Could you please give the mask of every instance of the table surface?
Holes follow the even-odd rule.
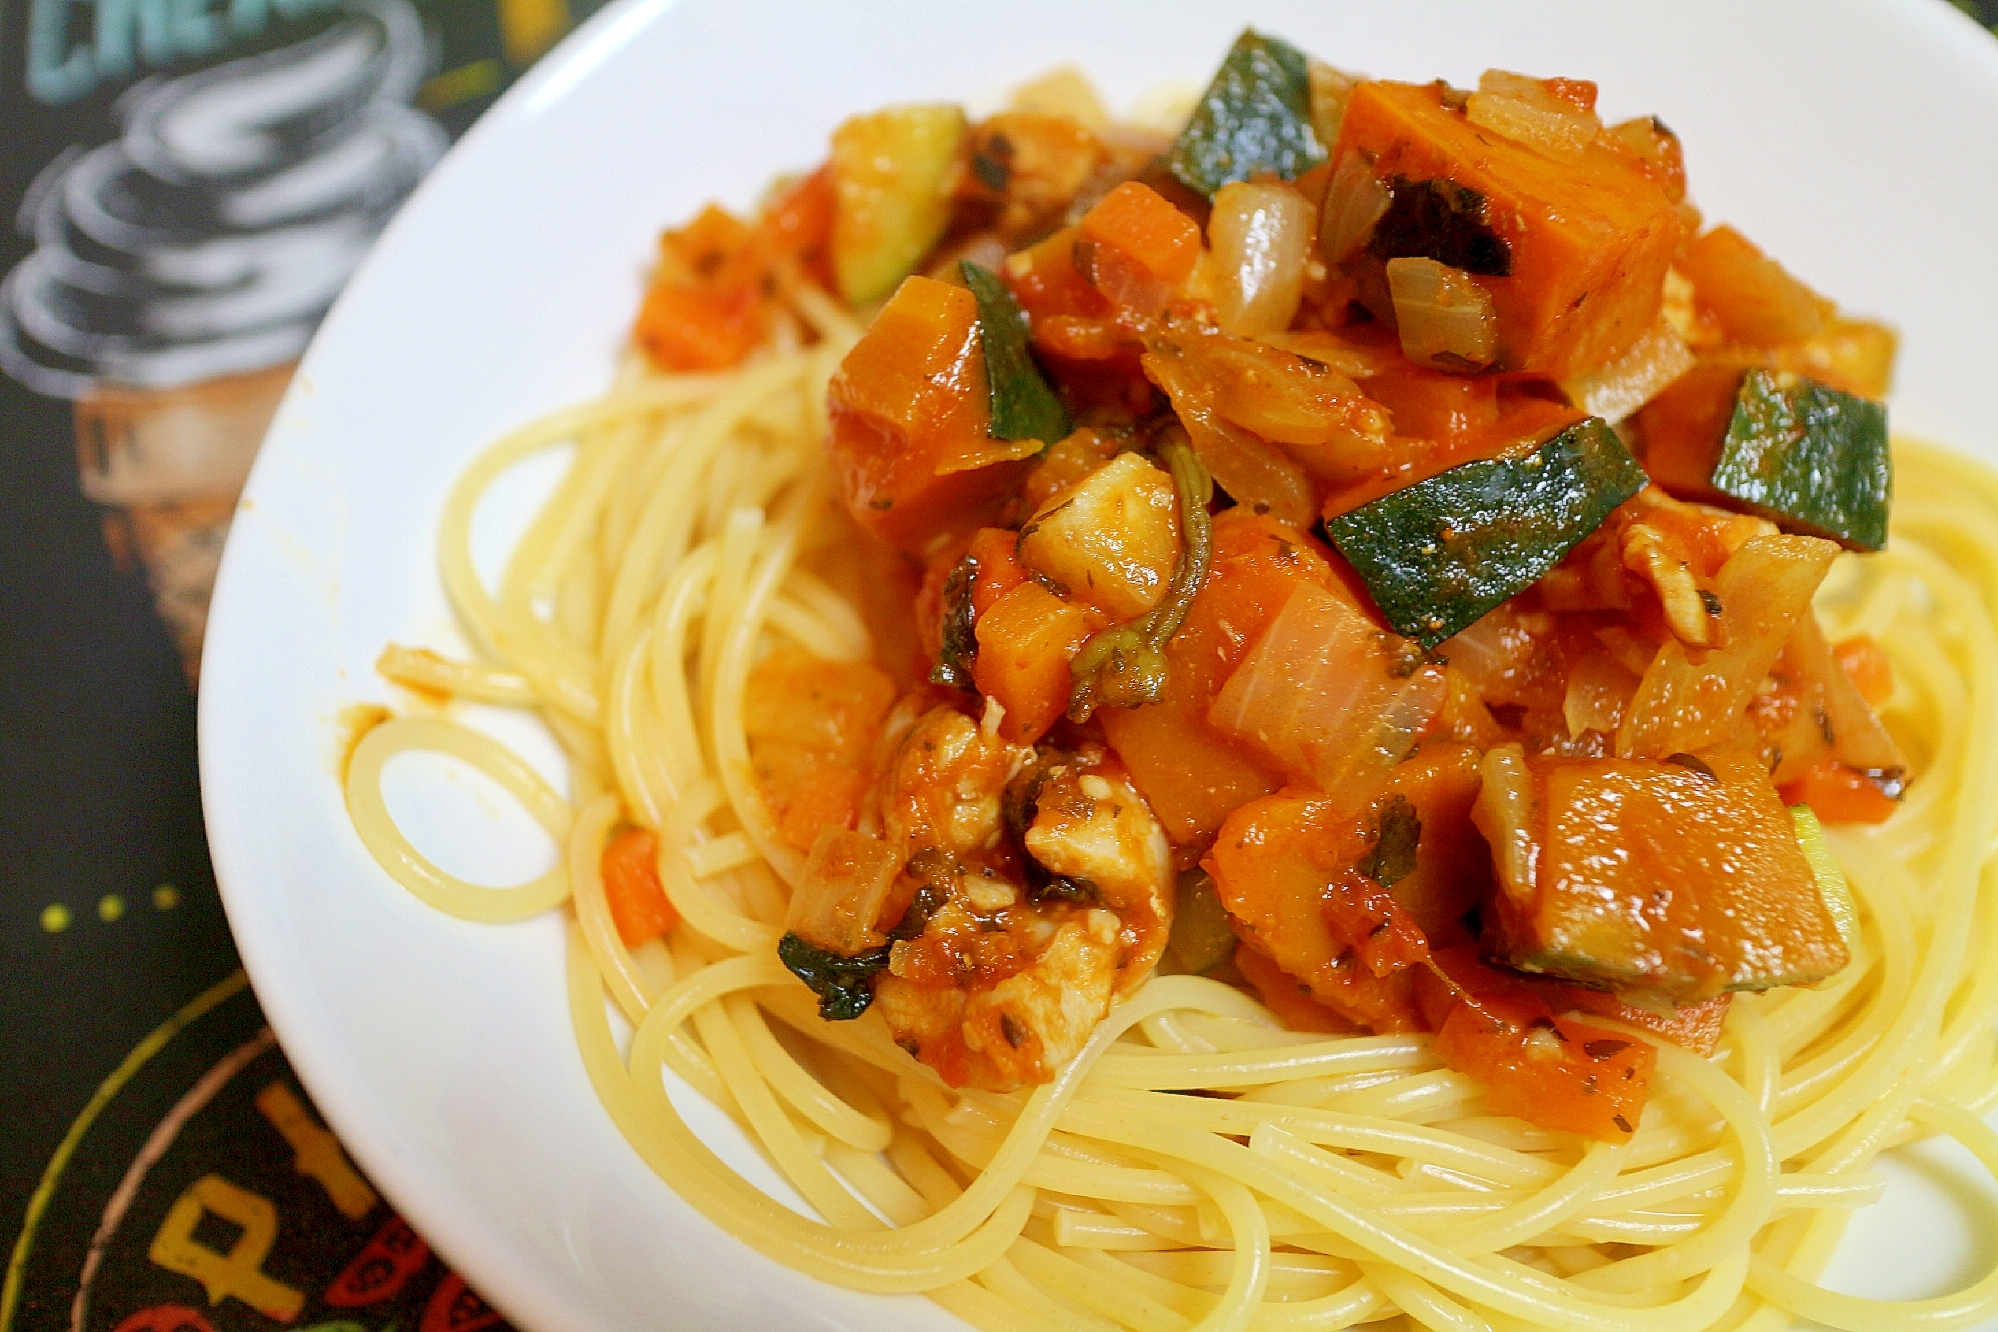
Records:
[[[146,111],[272,60],[306,67],[329,35],[361,14],[386,25],[369,106],[389,105],[408,151],[382,160],[408,177],[374,190],[354,215],[376,226],[416,173],[597,0],[241,0],[225,6],[174,6],[172,23],[149,23],[111,0],[0,0],[0,214],[20,221],[0,232],[0,517],[0,836],[0,1048],[0,1223],[14,1234],[0,1307],[0,1331],[209,1332],[290,1325],[322,1332],[470,1332],[507,1325],[398,1219],[326,1132],[278,1047],[238,964],[213,881],[198,803],[193,686],[206,586],[237,484],[285,367],[237,362],[192,385],[160,382],[138,355],[62,354],[23,330],[19,310],[54,312],[113,339],[130,332],[130,309],[74,307],[30,282],[82,243],[49,220],[110,144],[141,152]],[[182,186],[138,198],[162,248],[244,231],[223,223],[229,191]],[[302,334],[353,258],[327,269],[324,248],[281,275],[303,292],[293,323]],[[1997,30],[1998,0],[1955,0]],[[420,68],[398,69],[394,56],[416,50]],[[186,421],[205,422],[213,433],[190,441]]]

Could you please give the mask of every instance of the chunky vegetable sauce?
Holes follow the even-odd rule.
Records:
[[[1052,76],[980,123],[953,106],[892,106],[839,127],[826,165],[777,192],[753,221],[712,208],[668,236],[635,336],[668,369],[728,368],[777,335],[776,283],[809,284],[873,317],[830,386],[828,453],[856,545],[834,559],[867,583],[884,658],[855,664],[779,650],[752,677],[747,718],[757,776],[783,837],[807,858],[779,954],[837,1021],[877,1008],[902,1046],[953,1084],[1002,1089],[1052,1078],[1110,1006],[1158,968],[1204,972],[1254,989],[1288,1025],[1325,1032],[1431,1030],[1446,1062],[1485,1081],[1490,1110],[1615,1142],[1634,1131],[1661,1040],[1710,1051],[1731,992],[1821,981],[1845,966],[1853,911],[1819,824],[1889,817],[1909,767],[1873,710],[1894,688],[1883,654],[1868,641],[1827,642],[1811,600],[1837,553],[1882,545],[1892,484],[1883,407],[1894,336],[1836,309],[1729,226],[1704,228],[1674,134],[1653,117],[1604,124],[1592,82],[1488,70],[1473,90],[1351,77],[1253,31],[1239,39],[1176,137],[1113,126],[1074,76]],[[605,871],[628,940],[672,923],[628,846]]]

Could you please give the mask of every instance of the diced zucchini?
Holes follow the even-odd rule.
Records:
[[[1794,374],[1751,368],[1742,378],[1729,425],[1710,477],[1714,489],[1789,530],[1836,540],[1850,549],[1879,550],[1886,542],[1892,487],[1892,471],[1884,406]]]
[[[1220,900],[1212,877],[1206,870],[1195,867],[1180,874],[1177,884],[1177,900],[1171,926],[1168,948],[1173,958],[1184,971],[1197,974],[1205,973],[1232,956],[1237,941],[1226,908]]]
[[[1814,811],[1807,804],[1789,807],[1799,843],[1812,870],[1820,897],[1837,928],[1840,937],[1849,952],[1857,945],[1859,931],[1857,903]]]
[[[1753,750],[1733,745],[1660,761],[1618,759],[1530,760],[1543,815],[1535,900],[1529,905],[1494,897],[1495,928],[1487,938],[1508,963],[1520,969],[1613,990],[1633,1002],[1693,1003],[1720,993],[1818,981],[1838,972],[1850,958],[1840,924],[1791,817]]]
[[[1327,521],[1331,541],[1359,573],[1382,612],[1397,631],[1429,647],[1452,636],[1537,580],[1645,484],[1644,472],[1605,423],[1593,416],[1566,428],[1524,456],[1466,463]]]
[[[865,305],[885,296],[912,271],[946,231],[951,215],[950,180],[968,127],[962,108],[947,103],[891,107],[847,120],[833,133],[831,161],[836,193],[831,255],[840,296],[851,305]]]
[[[1237,39],[1168,154],[1167,167],[1181,183],[1210,199],[1224,185],[1267,173],[1291,180],[1326,160],[1326,150],[1313,129],[1308,61],[1303,53],[1284,41],[1247,29]]]
[[[1027,319],[1004,282],[989,270],[966,260],[960,262],[961,276],[977,301],[981,343],[985,359],[991,406],[991,435],[1004,441],[1036,440],[1049,445],[1066,437],[1071,427],[1066,409],[1033,360],[1028,347],[1029,331]]]

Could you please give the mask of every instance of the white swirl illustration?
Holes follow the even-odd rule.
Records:
[[[334,25],[306,40],[181,77],[146,79],[121,98],[122,135],[115,142],[58,158],[30,191],[21,218],[37,246],[0,285],[0,368],[40,392],[76,399],[100,384],[164,390],[294,359],[375,236],[447,145],[441,127],[409,104],[429,65],[426,36],[409,0],[350,0]]]

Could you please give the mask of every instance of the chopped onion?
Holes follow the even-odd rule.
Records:
[[[1498,322],[1491,296],[1470,274],[1425,257],[1402,257],[1389,260],[1385,266],[1402,352],[1412,361],[1438,370],[1471,373],[1490,365],[1496,357]]]
[[[837,827],[825,827],[819,833],[786,913],[786,930],[818,948],[849,957],[882,945],[886,939],[877,927],[877,918],[902,864],[888,844],[875,837]]]
[[[1501,889],[1516,906],[1531,908],[1537,898],[1538,843],[1533,833],[1533,801],[1530,776],[1522,744],[1506,743],[1486,752],[1481,767],[1482,784],[1472,810],[1472,821],[1494,849],[1494,860]]]
[[[1311,57],[1307,65],[1309,92],[1310,116],[1313,128],[1323,147],[1329,152],[1336,142],[1348,99],[1353,88],[1365,79],[1364,75],[1351,74]]]
[[[1349,152],[1341,160],[1327,188],[1319,216],[1319,240],[1321,256],[1329,264],[1337,264],[1368,241],[1376,224],[1392,202],[1391,188],[1375,176],[1370,166],[1356,153]]]
[[[1882,773],[1906,770],[1907,761],[1844,667],[1839,663],[1814,614],[1800,615],[1784,653],[1820,696],[1834,751],[1839,761],[1855,769]]]
[[[1691,368],[1697,358],[1663,315],[1622,357],[1590,373],[1562,382],[1561,387],[1572,403],[1612,424],[1626,419]]]
[[[1214,300],[1219,324],[1231,333],[1247,336],[1286,328],[1296,313],[1302,294],[1305,262],[1312,242],[1312,206],[1299,191],[1286,183],[1231,183],[1220,188],[1208,221],[1208,238],[1214,258]]]
[[[1167,394],[1196,454],[1218,485],[1239,503],[1257,505],[1289,525],[1307,528],[1318,516],[1313,490],[1303,469],[1277,446],[1224,418],[1215,410],[1213,385],[1193,347],[1198,339],[1162,335],[1151,339],[1141,363],[1147,375]]]
[[[1499,70],[1487,70],[1480,78],[1478,91],[1469,96],[1465,115],[1472,123],[1525,145],[1553,160],[1576,162],[1602,129],[1600,118],[1571,99],[1557,96],[1544,80]]]
[[[1638,682],[1638,676],[1628,671],[1605,652],[1589,652],[1569,669],[1563,704],[1564,720],[1571,737],[1579,737],[1588,729],[1614,737]]]
[[[1442,707],[1447,690],[1443,669],[1430,664],[1396,678],[1383,643],[1390,638],[1350,603],[1321,588],[1309,585],[1297,588],[1224,685],[1207,714],[1210,724],[1259,748],[1296,775],[1310,779],[1325,792],[1356,807],[1370,799],[1381,777],[1405,756],[1419,734]]]

